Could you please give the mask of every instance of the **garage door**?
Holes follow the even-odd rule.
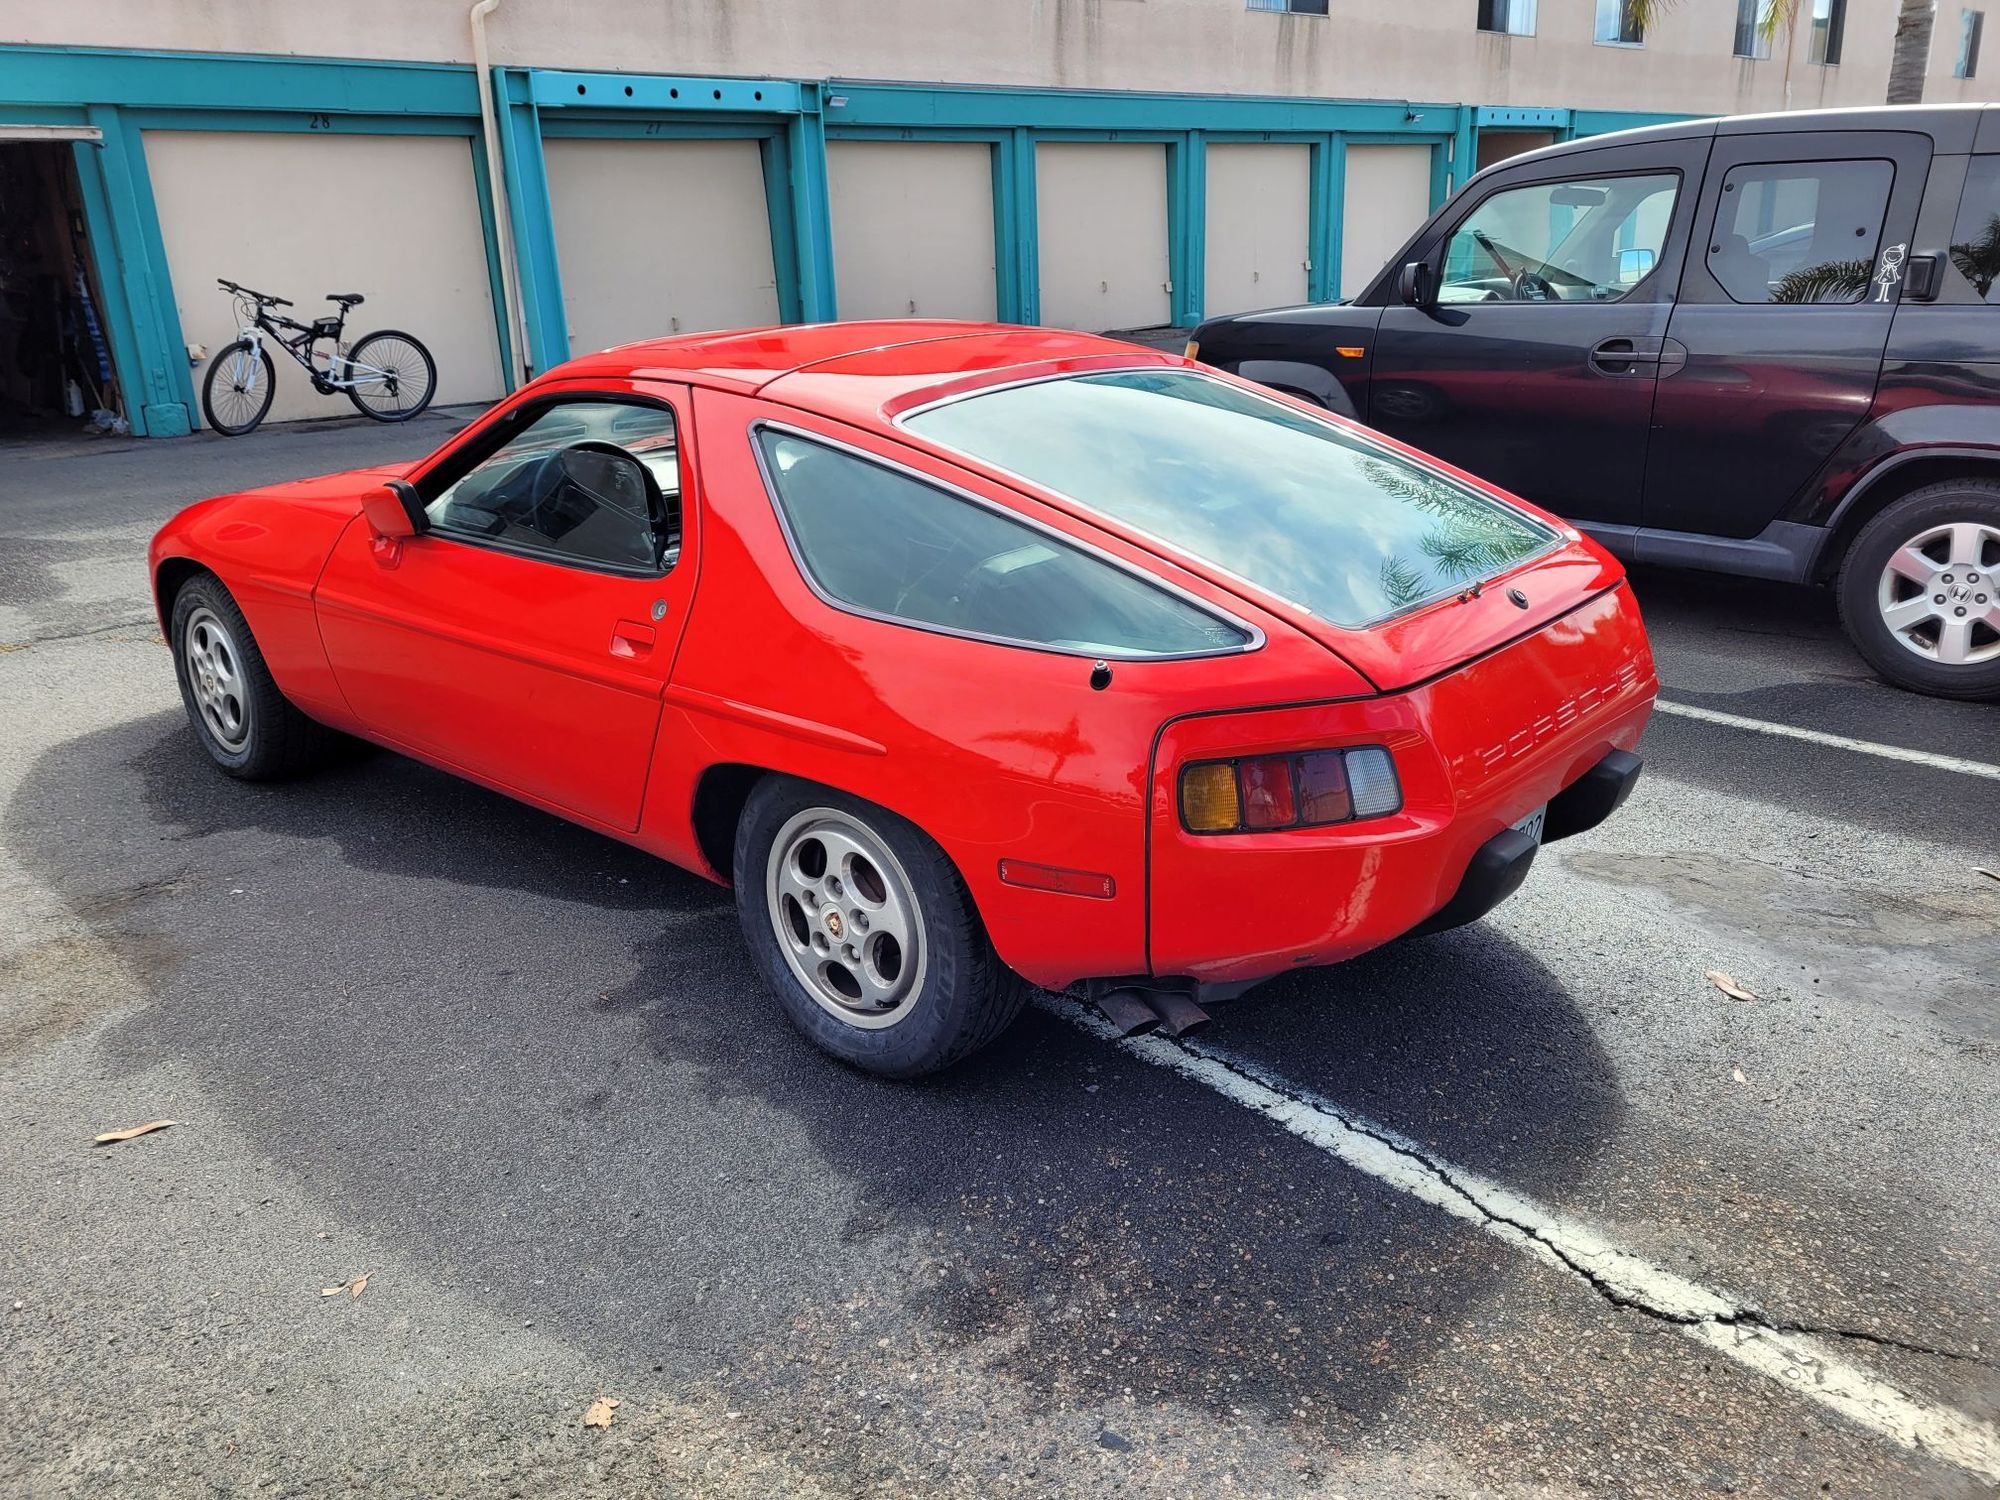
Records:
[[[348,322],[350,336],[385,327],[403,328],[427,344],[437,362],[439,403],[486,401],[501,394],[502,374],[470,140],[452,137],[146,131],[144,147],[183,336],[213,353],[234,338],[237,326],[228,297],[213,284],[219,276],[291,299],[301,320],[333,311],[322,294],[357,290],[367,297]],[[272,420],[354,414],[345,397],[317,397],[299,367],[279,356]]]
[[[760,145],[752,140],[548,140],[544,146],[571,353],[583,353],[672,333],[774,324],[780,317]]]
[[[1226,144],[1207,147],[1205,312],[1212,316],[1305,301],[1310,244],[1311,150],[1306,145]]]
[[[834,141],[827,148],[837,299],[843,318],[943,317],[991,320],[996,312],[991,148],[983,143],[925,143],[878,141]]]
[[[1036,156],[1041,322],[1054,326],[1099,330],[1155,326],[1171,321],[1165,146],[1137,144],[1060,143],[1039,145]]]
[[[1347,148],[1342,241],[1341,295],[1357,295],[1429,215],[1432,149],[1426,146],[1351,146]]]

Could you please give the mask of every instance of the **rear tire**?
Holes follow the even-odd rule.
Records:
[[[737,825],[733,862],[737,909],[753,962],[795,1028],[824,1051],[859,1070],[905,1080],[946,1068],[989,1043],[1016,1018],[1028,995],[1028,985],[1000,963],[956,868],[933,841],[909,821],[856,797],[788,777],[770,776],[753,788]]]
[[[436,372],[433,358],[421,342],[401,330],[385,329],[368,334],[348,352],[343,373],[350,378],[365,378],[366,384],[346,388],[351,403],[364,415],[387,424],[411,420],[427,408],[435,392]],[[353,372],[356,365],[385,372],[359,377]]]
[[[214,575],[203,573],[188,580],[175,596],[169,615],[169,634],[183,703],[197,738],[213,763],[226,774],[244,780],[285,779],[318,769],[352,743],[347,737],[310,719],[286,699],[271,676],[252,633],[230,593]]]
[[[270,408],[275,393],[275,370],[268,351],[246,339],[230,343],[212,360],[203,380],[202,408],[211,428],[223,436],[246,435],[260,425]]]
[[[1952,480],[1919,489],[1888,506],[1860,532],[1844,558],[1836,584],[1842,623],[1858,652],[1888,682],[1914,692],[1973,701],[2000,699],[2000,481]]]

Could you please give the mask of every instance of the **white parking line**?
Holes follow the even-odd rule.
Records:
[[[1863,740],[1674,702],[1661,698],[1655,702],[1658,712],[1778,737],[1789,738],[1976,777],[2000,780],[2000,765]]]
[[[1476,1227],[1544,1264],[1584,1281],[1606,1300],[1669,1321],[1685,1335],[1882,1436],[1988,1480],[2000,1480],[2000,1431],[1955,1410],[1924,1402],[1840,1356],[1805,1332],[1776,1323],[1747,1301],[1683,1278],[1612,1244],[1599,1233],[1479,1174],[1453,1166],[1396,1134],[1212,1046],[1153,1035],[1123,1038],[1101,1018],[1073,1002],[1050,996],[1037,999],[1044,1008],[1146,1062],[1165,1067],[1245,1107],[1358,1171]]]

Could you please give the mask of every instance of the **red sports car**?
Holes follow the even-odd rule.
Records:
[[[537,379],[425,460],[207,499],[173,518],[150,548],[159,610],[193,731],[220,769],[246,779],[297,774],[350,735],[417,757],[733,886],[749,951],[795,1026],[836,1057],[881,1074],[911,1077],[953,1062],[997,1035],[1033,986],[1075,988],[1123,1024],[1183,1027],[1259,980],[1477,918],[1520,885],[1540,843],[1595,826],[1629,794],[1657,680],[1639,614],[1616,561],[1564,523],[1350,423],[1176,357],[1067,331],[915,322],[813,326],[657,340],[578,359]]]

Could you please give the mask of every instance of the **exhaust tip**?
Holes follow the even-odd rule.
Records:
[[[1211,1016],[1190,998],[1179,990],[1163,990],[1148,997],[1149,1005],[1158,1017],[1160,1029],[1167,1035],[1178,1039],[1210,1023]]]
[[[1122,1037],[1142,1034],[1162,1025],[1162,1017],[1139,991],[1127,987],[1108,991],[1094,997],[1093,1003],[1098,1011]]]

